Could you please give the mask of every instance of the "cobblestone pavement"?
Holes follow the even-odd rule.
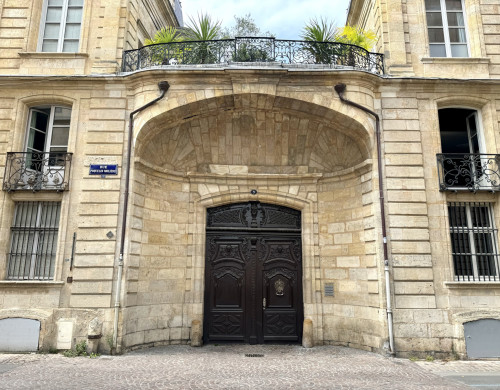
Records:
[[[428,362],[420,361],[416,363],[421,367],[445,378],[462,382],[472,387],[477,389],[500,390],[500,361],[440,361]]]
[[[133,352],[120,356],[102,356],[98,358],[66,358],[61,355],[35,354],[0,354],[0,389],[100,389],[267,389],[271,390],[292,389],[446,389],[471,389],[465,385],[437,375],[433,372],[405,359],[393,359],[367,352],[347,348],[327,346],[305,349],[299,346],[281,345],[252,346],[248,345],[210,345],[199,349],[183,345],[152,348]],[[255,356],[246,357],[247,353]]]

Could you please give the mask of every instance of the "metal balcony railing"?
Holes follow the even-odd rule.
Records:
[[[328,68],[341,68],[361,70],[377,74],[384,74],[384,54],[370,52],[358,46],[334,42],[323,42],[288,40],[283,40],[266,37],[245,37],[243,38],[203,41],[188,41],[149,45],[136,50],[125,51],[123,55],[122,72],[130,72],[157,66],[174,66],[212,64],[224,65],[234,63],[275,63],[282,66],[303,66],[322,65]]]
[[[43,190],[64,191],[69,189],[69,182],[72,154],[70,153],[53,152],[49,153],[33,152],[8,152],[7,157],[3,186],[3,190],[8,191],[38,191]]]
[[[448,153],[444,154],[437,154],[439,185],[440,191],[455,191],[466,190],[474,192],[479,190],[488,191],[496,191],[500,190],[500,155],[496,154],[481,154]]]

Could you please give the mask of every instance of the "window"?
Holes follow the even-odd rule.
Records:
[[[41,171],[47,163],[45,156],[48,156],[48,166],[64,166],[65,158],[67,151],[71,113],[71,109],[65,107],[53,106],[48,107],[36,107],[31,109],[30,113],[27,138],[26,146],[27,158],[26,166],[31,169]]]
[[[440,190],[466,190],[475,191],[479,190],[496,191],[500,185],[500,169],[498,155],[485,153],[485,144],[481,129],[481,124],[478,112],[475,110],[459,108],[448,108],[438,110],[442,154],[437,154],[438,166],[438,173],[440,181]]]
[[[430,51],[430,57],[469,57],[466,33],[463,0],[425,0],[426,12]]]
[[[7,278],[13,280],[50,280],[54,279],[55,260],[60,212],[60,202],[17,202],[15,208],[15,212],[11,232],[10,252],[8,255],[8,267]]]
[[[41,34],[40,51],[45,52],[78,52],[83,8],[83,0],[46,0],[43,13],[43,19],[41,25]]]
[[[441,140],[442,153],[481,153],[483,150],[483,144],[479,134],[479,120],[477,111],[469,109],[453,108],[447,108],[445,109],[440,109],[438,113],[439,119],[439,124]]]
[[[471,203],[452,202],[448,204],[448,208],[452,253],[455,275],[455,279],[461,281],[499,281],[499,268],[497,238],[498,232],[494,224],[492,207],[490,203],[481,203],[477,202]]]

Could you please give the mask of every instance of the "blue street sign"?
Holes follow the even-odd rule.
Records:
[[[98,165],[92,165],[91,163],[89,174],[92,175],[117,175],[118,173],[118,168],[117,164],[111,164],[113,165],[108,164]]]

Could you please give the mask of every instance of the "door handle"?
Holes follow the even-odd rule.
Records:
[[[267,308],[266,307],[266,299],[264,296],[263,301],[263,309]]]

